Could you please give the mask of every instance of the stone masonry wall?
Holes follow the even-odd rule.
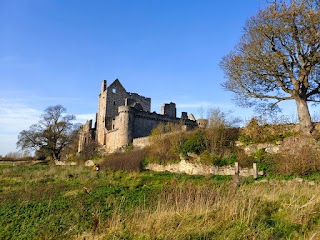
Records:
[[[147,98],[139,95],[135,93],[132,93],[128,92],[127,95],[128,95],[127,98],[129,98],[133,99],[133,100],[141,105],[143,109],[143,111],[150,112],[151,110],[151,98]]]
[[[95,137],[94,133],[95,133],[94,129],[92,129],[92,120],[89,120],[82,126],[79,132],[79,137],[78,152],[79,152],[83,151],[85,147],[89,142],[94,141]]]
[[[107,143],[105,147],[106,149],[106,151],[111,153],[117,150],[119,146],[118,145],[121,136],[119,134],[119,129],[115,129],[115,130],[108,131],[106,135],[106,141]]]
[[[145,168],[145,169],[154,171],[158,172],[162,172],[166,171],[176,173],[183,173],[191,175],[235,175],[235,170],[234,166],[221,166],[223,167],[205,165],[197,163],[191,163],[185,160],[181,160],[179,163],[173,164],[164,165],[154,164],[148,164]],[[241,168],[239,172],[240,177],[241,176],[252,176],[253,174],[253,169],[245,168]],[[263,175],[263,171],[259,171],[257,175]]]
[[[137,138],[133,139],[133,146],[136,148],[142,148],[146,147],[150,145],[150,137],[148,136],[146,137]]]
[[[179,118],[172,118],[167,115],[162,115],[154,113],[136,112],[135,115],[133,126],[133,138],[137,138],[151,135],[151,131],[158,125],[161,123],[166,124],[169,122],[172,122],[177,124],[181,123]],[[197,123],[195,121],[189,120],[185,120],[185,124],[191,127],[197,127]]]

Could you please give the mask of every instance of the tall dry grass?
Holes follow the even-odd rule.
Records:
[[[119,208],[105,226],[102,236],[108,239],[120,239],[124,238],[137,239],[320,239],[320,186],[311,187],[305,183],[287,182],[274,182],[273,185],[266,184],[244,185],[237,189],[227,187],[223,188],[212,185],[208,186],[178,185],[165,188],[153,205],[140,207],[129,213],[123,213],[119,203]]]

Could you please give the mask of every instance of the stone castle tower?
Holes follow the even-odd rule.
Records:
[[[82,152],[90,142],[95,141],[99,146],[103,147],[106,152],[114,152],[130,144],[134,144],[136,140],[150,135],[152,130],[159,124],[161,123],[165,124],[169,122],[177,124],[182,122],[186,129],[191,129],[199,126],[203,127],[203,120],[196,121],[192,114],[188,116],[186,112],[183,112],[181,118],[176,118],[176,106],[174,103],[164,104],[161,110],[161,115],[154,112],[151,113],[151,98],[141,96],[135,93],[127,92],[118,79],[117,79],[107,87],[107,80],[102,80],[101,91],[98,98],[98,111],[96,115],[96,120],[94,124],[92,120],[86,122],[80,129],[79,138],[78,152]]]

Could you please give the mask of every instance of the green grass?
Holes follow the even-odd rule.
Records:
[[[239,188],[234,187],[232,177],[228,176],[191,176],[183,174],[159,173],[148,171],[139,172],[105,171],[96,172],[84,167],[77,166],[71,167],[41,166],[0,166],[0,239],[148,239],[304,239],[320,237],[320,205],[319,174],[308,175],[309,179],[316,181],[318,185],[310,186],[305,183],[297,183],[292,181],[286,185],[279,180],[276,185],[262,184],[255,184],[254,179],[241,179]]]

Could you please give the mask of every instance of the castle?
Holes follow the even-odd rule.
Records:
[[[114,152],[122,148],[131,144],[138,145],[144,137],[150,136],[151,132],[157,125],[171,123],[178,124],[182,124],[184,129],[187,130],[198,127],[202,127],[207,123],[202,119],[196,120],[192,114],[188,116],[186,112],[182,112],[181,118],[176,118],[176,107],[175,103],[163,104],[160,115],[155,112],[151,112],[151,99],[134,93],[127,92],[118,79],[117,79],[107,87],[107,82],[103,79],[98,101],[98,110],[95,123],[93,124],[92,120],[87,121],[80,129],[78,151],[80,153],[85,150],[86,146],[90,143],[94,142],[104,149],[108,153]]]

